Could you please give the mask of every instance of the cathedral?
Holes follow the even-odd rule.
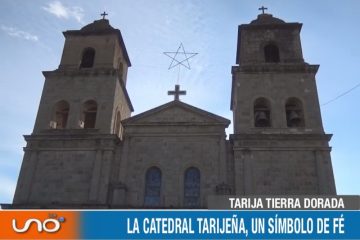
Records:
[[[228,82],[232,87],[230,99],[230,109],[233,113],[233,132],[228,139],[224,131],[230,125],[230,120],[183,102],[179,98],[179,85],[176,89],[174,100],[134,116],[130,116],[134,110],[127,88],[127,73],[131,63],[120,30],[112,27],[107,19],[103,18],[85,26],[79,30],[64,31],[65,42],[60,64],[56,70],[43,72],[45,81],[33,133],[24,136],[27,143],[15,194],[11,208],[207,208],[207,197],[217,195],[335,195],[336,191],[330,154],[329,142],[332,135],[324,132],[322,122],[315,78],[319,65],[310,64],[304,61],[300,39],[301,23],[289,23],[264,12],[254,20],[238,27],[236,62],[231,68],[232,78]]]

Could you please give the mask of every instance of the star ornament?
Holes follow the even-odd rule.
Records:
[[[180,45],[177,50],[176,52],[164,52],[165,55],[172,59],[168,69],[169,70],[177,66],[182,66],[188,68],[186,69],[191,69],[189,61],[189,59],[193,57],[199,53],[196,53],[186,52],[184,48],[182,43],[180,43]]]

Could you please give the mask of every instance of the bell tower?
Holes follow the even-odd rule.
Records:
[[[107,19],[101,19],[84,27],[80,30],[72,30],[63,32],[65,39],[65,43],[59,68],[54,71],[44,71],[43,73],[46,79],[37,117],[34,129],[34,133],[38,133],[45,129],[95,129],[99,132],[104,133],[116,133],[120,138],[122,134],[119,124],[122,119],[128,118],[133,110],[126,88],[127,70],[131,65],[120,31],[112,27]]]
[[[119,158],[123,129],[120,121],[130,117],[133,108],[126,89],[127,71],[131,65],[120,30],[114,28],[109,24],[109,20],[103,18],[85,26],[79,30],[64,31],[65,43],[59,67],[53,71],[44,71],[45,81],[33,133],[24,137],[28,144],[24,149],[24,157],[14,199],[14,205],[33,208],[54,206],[58,207],[80,207],[78,203],[101,207],[106,205],[108,200],[111,170],[111,165]]]
[[[306,63],[303,58],[300,36],[302,23],[288,23],[264,12],[262,7],[263,13],[249,24],[240,25],[238,29],[238,40],[236,60],[237,65],[232,67],[232,79],[231,109],[233,113],[234,134],[230,137],[234,147],[235,180],[236,194],[336,194],[330,155],[331,149],[328,144],[332,135],[324,133],[322,122],[315,78],[319,66]]]

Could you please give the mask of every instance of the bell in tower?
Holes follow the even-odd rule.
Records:
[[[293,110],[287,113],[288,115],[288,126],[299,126],[301,121],[301,119],[297,112]]]
[[[255,194],[332,194],[336,193],[331,163],[329,142],[332,135],[324,133],[321,117],[315,78],[319,65],[314,65],[306,63],[303,58],[300,37],[301,23],[288,23],[265,12],[266,8],[261,7],[262,13],[258,15],[256,19],[247,24],[243,24],[238,27],[238,39],[236,61],[237,65],[232,67],[233,80],[232,84],[231,105],[234,122],[234,134],[230,137],[235,147],[234,153],[236,194],[242,195]]]
[[[258,127],[264,127],[269,126],[269,118],[267,116],[265,111],[256,111],[255,114],[255,126]]]
[[[267,100],[263,98],[260,98],[256,100],[254,106],[254,126],[257,127],[269,127],[271,126],[270,117],[270,111],[269,104]]]

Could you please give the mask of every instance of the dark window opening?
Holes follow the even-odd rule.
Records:
[[[194,207],[199,207],[200,205],[200,172],[197,168],[193,167],[189,167],[185,172],[184,181],[184,206],[187,207],[193,208]]]
[[[51,127],[58,129],[62,129],[66,128],[69,112],[69,104],[65,101],[59,101],[55,106],[55,117],[54,115],[55,124]]]
[[[145,191],[144,206],[149,207],[159,207],[161,203],[161,199],[160,195],[161,191],[161,172],[159,168],[155,167],[152,167],[147,170],[145,180]]]
[[[303,113],[302,104],[300,100],[295,98],[290,98],[286,103],[285,110],[286,108],[286,114],[287,126],[290,127],[304,127],[304,117]]]
[[[254,126],[257,127],[271,127],[270,112],[270,105],[268,100],[264,98],[260,98],[256,100],[254,104]]]
[[[264,47],[265,61],[266,62],[271,63],[275,63],[280,62],[279,50],[277,46],[273,44],[269,44]]]
[[[87,129],[91,128],[95,128],[97,112],[97,104],[95,101],[91,100],[90,100],[84,103],[83,117],[84,125],[83,127]]]
[[[86,48],[83,53],[81,62],[80,67],[81,68],[92,68],[94,63],[95,54],[95,50],[92,48]]]

